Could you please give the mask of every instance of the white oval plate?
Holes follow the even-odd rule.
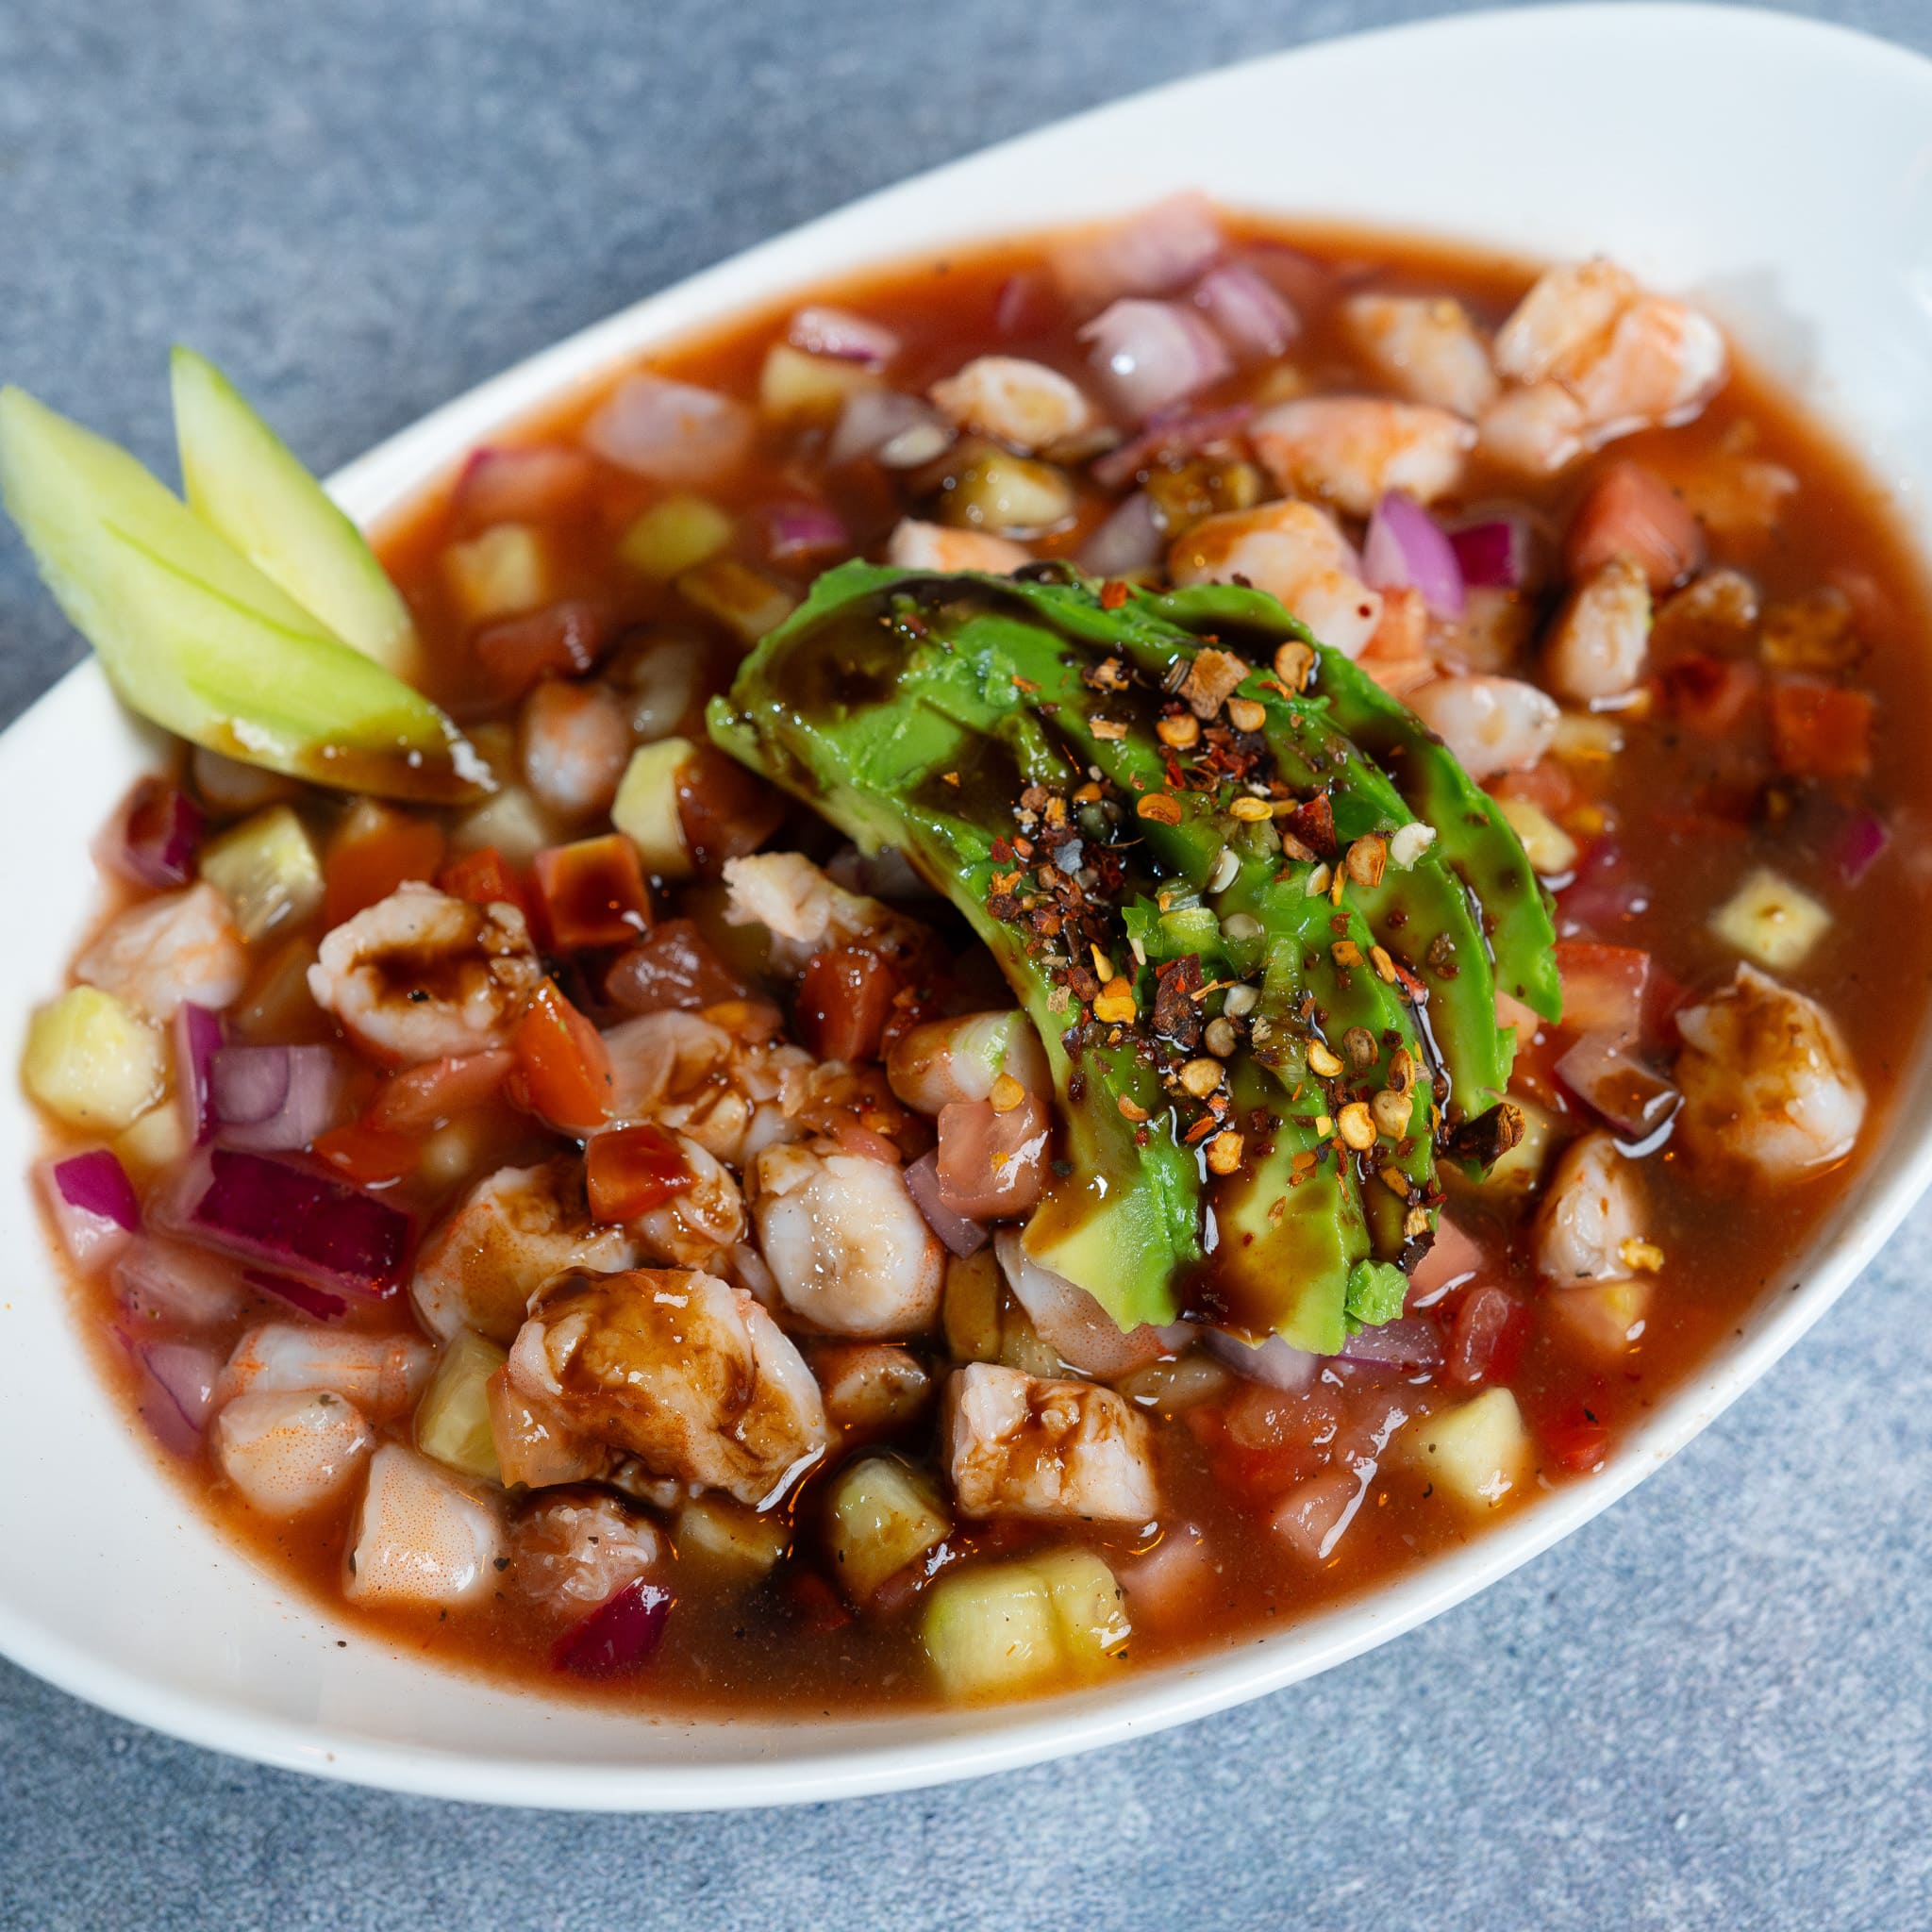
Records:
[[[873,197],[640,304],[442,408],[333,479],[350,512],[374,522],[500,425],[656,342],[847,269],[1011,229],[1107,214],[1191,185],[1236,206],[1423,230],[1549,257],[1606,250],[1660,287],[1698,293],[1755,352],[1859,441],[1929,540],[1924,486],[1932,431],[1932,208],[1924,131],[1932,125],[1932,64],[1848,32],[1724,8],[1607,5],[1477,16],[1330,43],[1188,81],[1069,122]],[[1610,1468],[1366,1598],[1249,1643],[1043,1704],[978,1711],[803,1723],[657,1720],[507,1691],[394,1652],[293,1596],[225,1543],[157,1468],[95,1380],[57,1289],[22,1177],[34,1153],[35,1125],[12,1084],[25,1012],[53,991],[95,895],[87,841],[152,749],[90,662],[72,674],[0,741],[0,863],[18,918],[0,955],[0,1251],[10,1258],[0,1302],[0,1651],[57,1684],[132,1720],[276,1765],[443,1797],[596,1809],[676,1809],[821,1800],[980,1774],[1105,1744],[1276,1690],[1407,1630],[1506,1574],[1607,1506],[1694,1436],[1824,1313],[1890,1234],[1932,1172],[1932,1084],[1923,1064],[1824,1237],[1727,1348],[1626,1442]]]

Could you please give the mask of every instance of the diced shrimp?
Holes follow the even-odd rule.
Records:
[[[1790,1177],[1841,1161],[1852,1150],[1864,1120],[1867,1098],[1842,1034],[1828,1013],[1814,1001],[1779,984],[1749,964],[1740,964],[1731,986],[1676,1015],[1685,1046],[1676,1062],[1676,1077],[1686,1102],[1678,1131],[1694,1152],[1746,1163],[1768,1180]]]
[[[751,1295],[700,1271],[641,1270],[606,1276],[574,1272],[558,1276],[541,1291],[509,1355],[508,1374],[512,1386],[554,1407],[570,1427],[635,1455],[654,1474],[721,1489],[753,1507],[774,1502],[823,1453],[828,1438],[819,1390],[799,1352]]]
[[[486,1396],[491,1438],[504,1485],[540,1489],[558,1485],[606,1479],[621,1459],[618,1451],[572,1426],[547,1396],[533,1396],[511,1383],[506,1367],[487,1378]]]
[[[807,1131],[794,1118],[802,1103],[804,1082],[814,1063],[804,1050],[775,1038],[779,1019],[773,1008],[736,1005],[695,1013],[669,1008],[625,1022],[603,1035],[612,1063],[612,1124],[652,1121],[689,1137],[715,1158],[740,1169],[762,1148]]]
[[[933,1394],[932,1375],[917,1356],[901,1345],[876,1342],[839,1342],[815,1345],[809,1360],[820,1384],[828,1421],[841,1430],[871,1432],[905,1427],[924,1410]]]
[[[1477,675],[1444,678],[1419,688],[1407,700],[1413,709],[1444,741],[1472,775],[1478,778],[1536,764],[1553,743],[1561,714],[1554,700],[1532,684],[1501,676]]]
[[[1158,1498],[1148,1424],[1120,1395],[1104,1387],[1076,1381],[1041,1380],[1002,1365],[975,1362],[955,1372],[946,1385],[942,1407],[942,1458],[962,1515],[977,1518],[1009,1515],[1046,1519],[1148,1523],[1157,1516]]]
[[[582,1161],[574,1156],[562,1156],[536,1166],[502,1168],[478,1182],[425,1243],[417,1262],[411,1291],[420,1318],[432,1333],[446,1340],[467,1326],[507,1347],[525,1321],[529,1297],[549,1276],[570,1267],[616,1272],[634,1266],[638,1251],[624,1228],[592,1225],[586,1200]]]
[[[999,440],[1025,455],[1079,435],[1096,425],[1099,415],[1081,389],[1064,375],[1041,363],[1014,357],[988,356],[972,359],[954,375],[932,384],[929,399],[956,425]]]
[[[1384,591],[1382,616],[1357,660],[1362,669],[1391,695],[1402,697],[1440,675],[1431,651],[1430,625],[1425,603],[1418,590],[1405,586]]]
[[[432,1363],[432,1348],[417,1335],[356,1332],[279,1323],[258,1325],[243,1334],[230,1355],[215,1393],[222,1404],[256,1392],[327,1390],[343,1398],[374,1421],[382,1421],[409,1409],[426,1383]]]
[[[971,571],[1008,575],[1033,560],[1031,553],[1013,541],[979,530],[958,529],[904,517],[894,527],[887,542],[885,562],[897,568],[943,572]]]
[[[216,1464],[252,1508],[271,1516],[291,1517],[322,1506],[345,1490],[376,1441],[367,1421],[351,1403],[330,1391],[257,1391],[229,1402],[217,1415],[209,1438]]]
[[[1651,626],[1651,591],[1644,571],[1627,557],[1618,554],[1603,563],[1571,593],[1552,626],[1542,658],[1547,685],[1560,695],[1583,701],[1609,698],[1629,691],[1642,676]]]
[[[921,1112],[935,1117],[947,1105],[988,1100],[1002,1074],[1014,1080],[1025,1091],[1042,1099],[1051,1097],[1052,1084],[1044,1050],[1030,1020],[1021,1011],[1012,1009],[968,1014],[922,1024],[909,1029],[893,1043],[887,1060],[888,1076],[896,1096]]]
[[[769,960],[777,971],[800,973],[815,953],[861,942],[888,958],[904,958],[926,949],[931,941],[931,929],[876,899],[846,890],[804,855],[794,852],[756,853],[727,861],[723,871],[728,895],[724,918],[732,925],[762,925],[773,935]]]
[[[687,1135],[675,1134],[675,1138],[691,1180],[661,1205],[627,1224],[627,1231],[636,1241],[639,1258],[650,1264],[711,1268],[721,1255],[744,1240],[747,1219],[738,1181],[711,1153]]]
[[[543,976],[522,913],[508,904],[478,907],[411,881],[327,933],[307,975],[310,993],[365,1051],[394,1063],[408,1064],[507,1045],[529,995]]]
[[[1367,517],[1384,493],[1400,489],[1424,504],[1456,490],[1462,478],[1466,458],[1477,439],[1474,425],[1441,408],[1368,396],[1317,396],[1288,402],[1257,416],[1249,425],[1249,440],[1281,489],[1326,500],[1347,512]]]
[[[1556,1169],[1536,1223],[1536,1258],[1541,1272],[1557,1284],[1626,1277],[1633,1271],[1624,1250],[1642,1238],[1642,1191],[1636,1164],[1622,1154],[1609,1134],[1599,1131],[1586,1135],[1568,1149]]]
[[[1312,504],[1281,500],[1248,509],[1209,516],[1187,530],[1170,548],[1169,573],[1175,585],[1233,581],[1237,576],[1273,595],[1326,644],[1351,657],[1358,655],[1378,625],[1383,607],[1383,597],[1361,580],[1359,559],[1331,516]]]
[[[539,682],[524,704],[520,723],[522,764],[525,783],[542,804],[567,818],[582,818],[609,809],[632,748],[631,722],[625,706],[607,687],[553,680]]]
[[[1429,405],[1473,420],[1494,396],[1498,386],[1487,345],[1462,304],[1451,298],[1360,294],[1342,304],[1342,321],[1356,348],[1380,378],[1413,402]]]
[[[570,1489],[546,1494],[517,1520],[509,1533],[510,1578],[521,1593],[575,1615],[606,1601],[638,1578],[661,1571],[668,1557],[664,1538],[657,1526],[608,1493],[591,1489]]]
[[[75,967],[77,979],[118,996],[154,1020],[169,1020],[184,1001],[219,1010],[237,1000],[248,975],[246,949],[225,897],[212,885],[205,882],[141,904],[116,918],[81,955]]]
[[[766,1149],[754,1168],[753,1214],[762,1255],[788,1308],[828,1332],[874,1338],[908,1336],[930,1330],[937,1319],[944,1268],[943,1249],[919,1209],[898,1167],[853,1154],[816,1151],[798,1143]]]
[[[497,1503],[462,1484],[445,1469],[400,1443],[389,1442],[377,1448],[370,1460],[365,1492],[350,1527],[343,1588],[349,1600],[363,1604],[454,1607],[473,1603],[490,1593],[499,1580],[496,1563],[503,1551],[503,1528]]]
[[[1585,453],[1587,425],[1583,408],[1568,391],[1553,380],[1508,388],[1483,410],[1479,423],[1479,443],[1484,454],[1498,464],[1534,475],[1552,475]]]

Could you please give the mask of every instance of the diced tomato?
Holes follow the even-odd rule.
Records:
[[[1677,492],[1655,474],[1633,461],[1620,460],[1607,467],[1586,493],[1572,521],[1564,541],[1564,568],[1574,582],[1587,577],[1616,558],[1623,557],[1643,571],[1653,591],[1658,593],[1688,578],[1701,566],[1707,551],[1703,528]]]
[[[827,1580],[814,1570],[795,1566],[785,1575],[781,1589],[785,1607],[791,1620],[808,1635],[826,1636],[851,1625],[856,1618]]]
[[[1598,1467],[1605,1458],[1609,1444],[1609,1431],[1603,1425],[1585,1421],[1549,1425],[1541,1433],[1551,1461],[1567,1473],[1585,1474]]]
[[[899,982],[895,971],[869,948],[854,946],[815,954],[808,964],[799,988],[794,1016],[797,1033],[808,1049],[821,1058],[850,1060],[875,1058]]]
[[[375,1186],[395,1182],[415,1171],[420,1158],[420,1144],[410,1137],[363,1122],[336,1128],[319,1137],[312,1144],[312,1153],[347,1177],[362,1186]]]
[[[1559,818],[1578,802],[1577,789],[1571,769],[1559,759],[1546,758],[1527,769],[1502,774],[1490,789],[1496,797],[1520,800],[1535,805],[1553,818]]]
[[[776,830],[787,809],[781,792],[712,746],[701,744],[677,771],[677,801],[680,823],[692,863],[702,877],[718,878],[726,861],[754,852]]]
[[[1521,1302],[1501,1288],[1486,1285],[1465,1295],[1457,1309],[1446,1356],[1445,1374],[1448,1380],[1462,1385],[1508,1382],[1519,1361],[1529,1326],[1528,1311]]]
[[[1479,1244],[1444,1213],[1440,1218],[1434,1241],[1410,1276],[1407,1306],[1409,1309],[1430,1307],[1450,1290],[1467,1283],[1484,1265],[1485,1257]]]
[[[1649,888],[1638,875],[1631,860],[1613,839],[1606,837],[1592,841],[1577,867],[1574,882],[1557,894],[1560,932],[1567,936],[1613,932],[1648,904]]]
[[[1829,686],[1792,681],[1774,685],[1770,697],[1773,749],[1779,769],[1792,775],[1847,778],[1862,776],[1870,770],[1874,702],[1868,694]]]
[[[594,666],[611,638],[612,626],[608,612],[590,603],[574,599],[485,625],[475,637],[471,650],[499,697],[507,703],[523,698],[543,676],[579,676]]]
[[[608,1049],[591,1022],[566,999],[554,981],[546,979],[536,991],[518,1024],[513,1042],[516,1063],[506,1088],[515,1101],[566,1133],[582,1136],[594,1132],[609,1116],[613,1082]]]
[[[369,1126],[394,1133],[419,1133],[433,1130],[494,1098],[517,1062],[515,1054],[504,1048],[421,1063],[391,1075],[378,1090],[364,1117]]]
[[[1249,1383],[1224,1404],[1202,1405],[1186,1412],[1187,1424],[1207,1450],[1217,1480],[1252,1503],[1271,1504],[1299,1482],[1320,1472],[1328,1462],[1328,1447],[1343,1417],[1340,1399],[1333,1391],[1318,1386],[1303,1391],[1279,1391]]]
[[[1636,1040],[1641,1031],[1652,963],[1651,954],[1641,949],[1574,940],[1559,941],[1555,950],[1562,991],[1562,1027],[1569,1033],[1606,1033],[1623,1044]]]
[[[1762,692],[1762,673],[1755,663],[1696,653],[1666,667],[1660,675],[1662,693],[1674,716],[1690,731],[1708,738],[1724,738],[1736,732]]]
[[[586,1176],[590,1208],[596,1222],[620,1224],[649,1212],[691,1187],[695,1179],[683,1152],[670,1133],[653,1124],[643,1123],[593,1134],[586,1146]]]
[[[637,1014],[674,1008],[695,1010],[727,1000],[742,998],[750,990],[748,983],[729,967],[692,920],[679,918],[657,923],[652,931],[619,958],[606,976],[605,994],[614,1004]]]
[[[328,847],[325,860],[325,920],[331,928],[385,898],[406,880],[432,881],[443,858],[444,837],[438,825],[372,801],[363,801],[344,820]]]
[[[528,915],[528,899],[522,882],[503,854],[495,846],[486,846],[451,859],[436,876],[437,887],[447,894],[478,905],[509,903]]]
[[[651,902],[636,847],[623,834],[613,833],[539,852],[532,864],[552,946],[560,951],[626,944],[650,932]]]

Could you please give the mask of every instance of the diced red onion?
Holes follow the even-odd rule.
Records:
[[[579,1676],[600,1678],[634,1669],[648,1661],[662,1641],[672,1604],[671,1594],[660,1586],[640,1576],[568,1629],[552,1649],[553,1668]]]
[[[1126,299],[1116,302],[1079,331],[1080,339],[1092,343],[1091,359],[1117,408],[1135,421],[1143,421],[1224,377],[1234,366],[1225,344],[1199,311],[1182,303]]]
[[[594,452],[635,474],[666,482],[703,483],[734,470],[751,447],[754,415],[744,403],[707,389],[641,372],[624,379],[587,424],[583,439]]]
[[[1091,462],[1089,473],[1096,483],[1108,490],[1122,488],[1158,462],[1186,458],[1214,443],[1226,441],[1240,433],[1255,411],[1252,404],[1238,404],[1198,412],[1173,411],[1158,413],[1141,434]]]
[[[321,1045],[294,1046],[223,1046],[213,1054],[211,1063],[211,1089],[214,1111],[222,1140],[230,1146],[278,1152],[305,1147],[337,1122],[342,1085],[341,1066],[331,1048]]]
[[[1883,820],[1869,811],[1861,811],[1849,820],[1835,845],[1833,859],[1840,877],[1846,885],[1856,885],[1889,845],[1890,834]]]
[[[1671,1121],[1682,1100],[1676,1089],[1647,1066],[1628,1054],[1615,1034],[1599,1032],[1583,1034],[1556,1063],[1555,1072],[1563,1084],[1604,1120],[1622,1140],[1644,1141]]]
[[[883,325],[854,312],[828,306],[812,305],[795,311],[788,325],[788,341],[794,347],[808,354],[858,364],[874,371],[884,370],[902,346],[896,333]]]
[[[1341,1353],[1341,1359],[1417,1370],[1430,1369],[1441,1363],[1443,1353],[1441,1333],[1433,1323],[1421,1317],[1407,1316],[1376,1326],[1365,1327],[1350,1338]]]
[[[163,1210],[173,1232],[253,1263],[355,1296],[384,1299],[405,1286],[415,1227],[408,1213],[332,1174],[273,1155],[215,1145],[191,1163]]]
[[[348,1303],[345,1298],[330,1291],[269,1271],[250,1269],[243,1272],[242,1279],[248,1287],[278,1298],[317,1321],[327,1322],[339,1319],[347,1312]]]
[[[1305,1389],[1318,1372],[1321,1357],[1292,1348],[1280,1336],[1271,1336],[1257,1345],[1252,1345],[1240,1337],[1212,1327],[1200,1331],[1208,1352],[1242,1377],[1287,1392]]]
[[[1158,563],[1166,548],[1166,531],[1157,505],[1145,492],[1137,492],[1124,500],[1087,539],[1079,554],[1079,568],[1094,575],[1118,578]]]
[[[97,850],[101,858],[117,874],[138,884],[163,889],[184,885],[192,878],[206,820],[199,805],[177,786],[164,778],[151,774],[138,781],[121,803]]]
[[[991,1233],[983,1224],[956,1215],[942,1204],[937,1170],[938,1155],[936,1148],[904,1169],[907,1187],[933,1232],[952,1254],[965,1258],[986,1245]]]
[[[189,1458],[199,1452],[223,1362],[215,1351],[199,1343],[170,1340],[149,1340],[123,1337],[141,1374],[142,1389],[138,1407],[145,1424],[164,1448]]]
[[[1210,204],[1199,193],[1184,192],[1165,199],[1117,224],[1064,242],[1054,251],[1053,265],[1061,288],[1079,307],[1097,308],[1117,297],[1165,294],[1198,279],[1220,255],[1224,242]]]
[[[1214,268],[1194,286],[1191,298],[1207,315],[1236,355],[1245,359],[1267,359],[1280,357],[1300,333],[1299,319],[1276,288],[1250,265],[1229,261]]]
[[[1532,541],[1527,524],[1519,518],[1498,517],[1469,525],[1447,534],[1464,585],[1470,588],[1522,589],[1528,579]]]
[[[1401,491],[1385,492],[1372,516],[1362,554],[1364,580],[1374,589],[1411,587],[1419,591],[1431,613],[1446,618],[1459,617],[1465,605],[1464,581],[1450,539],[1421,506]]]
[[[135,1238],[115,1265],[112,1280],[117,1296],[130,1316],[144,1323],[175,1323],[192,1327],[211,1327],[239,1314],[245,1297],[238,1271],[225,1258],[179,1242],[160,1241],[142,1234]]]
[[[223,1025],[219,1014],[186,1001],[177,1008],[173,1026],[176,1089],[190,1140],[198,1146],[211,1139],[215,1119],[212,1091],[212,1058],[223,1047]]]
[[[51,1217],[70,1258],[86,1273],[100,1273],[119,1258],[141,1222],[136,1193],[118,1158],[109,1150],[103,1148],[41,1164],[39,1172]]]
[[[588,500],[594,489],[597,474],[594,459],[581,450],[562,444],[538,443],[521,446],[479,448],[469,457],[456,487],[452,506],[456,516],[465,526],[477,527],[506,523],[537,523],[563,519]]]
[[[768,555],[773,561],[783,562],[851,549],[853,538],[842,520],[827,507],[815,504],[788,504],[772,507],[763,517]]]
[[[994,301],[993,328],[999,336],[1008,339],[1043,334],[1058,320],[1060,311],[1058,298],[1042,275],[1026,269],[1008,276],[1001,284]]]
[[[869,388],[848,396],[826,449],[826,462],[836,466],[868,457],[891,469],[914,469],[941,455],[956,438],[952,426],[933,408],[918,397],[895,390]]]

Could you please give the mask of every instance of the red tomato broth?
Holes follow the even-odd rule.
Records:
[[[1632,715],[1623,749],[1602,768],[1573,766],[1560,816],[1581,828],[1586,882],[1614,881],[1627,914],[1592,919],[1577,939],[1650,951],[1668,983],[1702,993],[1727,977],[1736,955],[1707,930],[1708,913],[1756,864],[1769,863],[1833,907],[1839,918],[1789,983],[1828,1003],[1873,1097],[1857,1158],[1878,1140],[1923,1024],[1923,988],[1932,976],[1932,872],[1921,859],[1932,802],[1907,720],[1932,702],[1932,621],[1921,569],[1877,489],[1848,454],[1747,367],[1691,425],[1625,437],[1544,486],[1474,471],[1467,506],[1528,505],[1552,552],[1598,475],[1624,460],[1679,478],[1738,441],[1799,475],[1802,487],[1774,542],[1712,538],[1713,562],[1747,568],[1770,600],[1833,582],[1857,586],[1862,680],[1880,698],[1858,796],[1888,805],[1893,837],[1852,891],[1834,877],[1827,812],[1813,837],[1805,796],[1779,818],[1763,806],[1774,774],[1761,691],[1737,726],[1711,737],[1672,718],[1668,663],[1651,662],[1649,718]],[[1669,1144],[1651,1159],[1647,1236],[1668,1257],[1637,1343],[1611,1363],[1583,1356],[1547,1318],[1515,1208],[1452,1191],[1451,1211],[1483,1249],[1483,1267],[1428,1312],[1448,1338],[1468,1297],[1500,1286],[1525,1309],[1507,1381],[1541,1448],[1539,1479],[1485,1519],[1440,1496],[1393,1444],[1332,1554],[1312,1561],[1268,1527],[1289,1473],[1322,1469],[1283,1402],[1278,1440],[1247,1445],[1242,1480],[1227,1483],[1226,1416],[1268,1408],[1254,1386],[1230,1380],[1190,1422],[1156,1405],[1161,1536],[1004,1522],[955,1528],[946,1551],[1010,1553],[1075,1541],[1098,1549],[1132,1582],[1137,1550],[1201,1530],[1207,1556],[1178,1614],[1136,1611],[1128,1657],[1142,1663],[1239,1641],[1357,1594],[1433,1554],[1458,1546],[1552,1485],[1618,1453],[1619,1438],[1729,1339],[1817,1229],[1844,1176],[1770,1192],[1703,1174]],[[822,1713],[934,1700],[910,1590],[898,1615],[824,1615],[823,1495],[842,1445],[791,1503],[791,1553],[764,1582],[740,1587],[699,1553],[678,1556],[663,1641],[645,1670],[582,1687],[551,1668],[561,1623],[503,1592],[462,1614],[352,1608],[338,1598],[350,1507],[278,1524],[251,1513],[205,1468],[171,1464],[257,1558],[382,1641],[492,1675],[645,1708]],[[978,352],[1035,356],[1073,372],[1086,368],[1071,317],[1049,291],[1031,292],[1020,333],[998,331],[1009,279],[1041,258],[1025,243],[862,277],[817,294],[887,323],[904,341],[890,381],[917,392]],[[555,600],[584,599],[619,640],[635,625],[676,625],[704,641],[699,685],[682,728],[697,739],[702,696],[727,684],[744,643],[612,556],[619,536],[666,491],[601,461],[571,521],[549,525]],[[1305,250],[1304,290],[1454,293],[1493,328],[1534,276],[1519,264],[1405,239],[1234,223],[1241,240]],[[445,544],[468,535],[445,487],[390,523],[380,547],[430,649],[425,687],[467,722],[493,718],[500,685],[476,662],[440,561]],[[793,439],[766,431],[755,458],[708,497],[740,517],[808,490],[844,519],[859,549],[874,555],[906,507],[893,481],[864,462],[827,476]],[[568,1145],[517,1107],[516,1076],[508,1094],[424,1141],[424,1158],[384,1191],[428,1227],[481,1174]],[[791,302],[650,358],[657,371],[753,399],[766,345],[781,333]],[[602,954],[556,993],[562,1014],[522,1072],[562,1086],[559,1106],[594,1108],[597,1069],[561,1064],[577,1009],[597,999],[614,954]],[[1345,1419],[1393,1393],[1419,1406],[1462,1399],[1470,1391],[1359,1363],[1325,1369],[1314,1411]],[[1329,308],[1312,302],[1291,357],[1317,390],[1366,386]],[[105,1284],[80,1283],[75,1299],[110,1382],[131,1399],[134,1373],[107,1334],[114,1298]],[[609,386],[608,381],[505,440],[572,440]],[[1085,480],[1076,525],[1035,545],[1040,555],[1071,555],[1107,508]],[[654,881],[651,909],[659,920],[697,917],[709,901]],[[350,1309],[349,1324],[380,1328],[411,1321],[407,1298]],[[310,791],[299,807],[325,846],[339,803]],[[1581,1127],[1582,1110],[1541,1078],[1534,1093]],[[824,558],[766,572],[802,591]],[[1571,1036],[1550,1030],[1523,1055],[1532,1069]],[[290,1316],[265,1296],[235,1326]],[[1204,408],[1248,386],[1240,374],[1195,400]],[[256,949],[259,964],[301,934],[290,928]],[[902,1440],[914,1454],[930,1447],[929,1420]],[[588,1018],[608,1026],[623,1008],[597,1005]],[[596,818],[558,841],[598,836]],[[795,816],[771,844],[794,844]],[[938,1370],[944,1347],[919,1345]]]

